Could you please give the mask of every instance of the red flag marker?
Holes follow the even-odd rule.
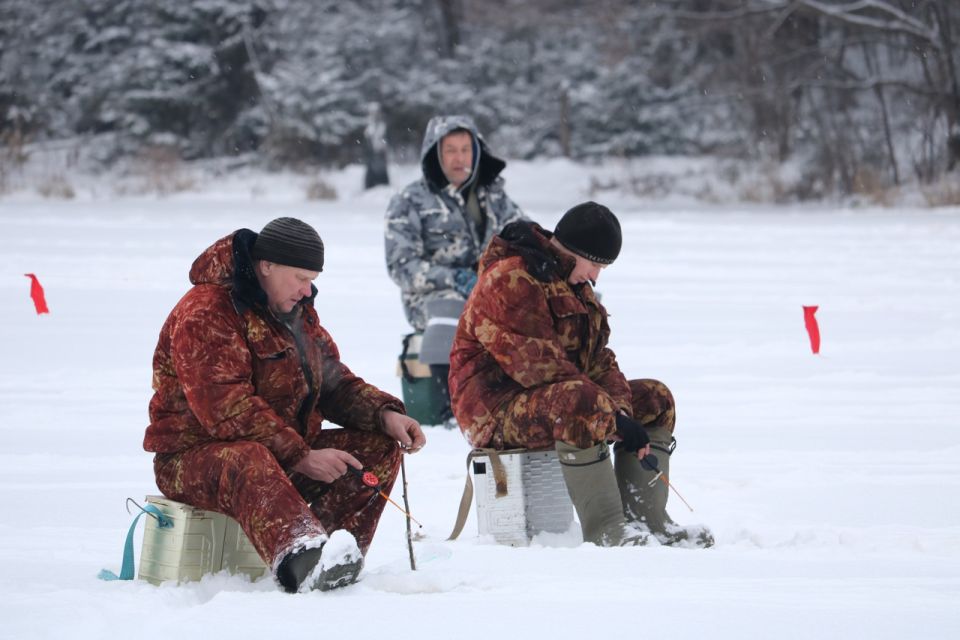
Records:
[[[818,354],[820,347],[820,335],[818,323],[815,317],[818,306],[809,306],[803,305],[805,325],[809,338],[813,354]]]
[[[38,315],[46,313],[49,313],[45,298],[44,290],[37,278],[33,273],[23,274],[31,280],[31,286],[30,295],[35,305],[36,311]]]

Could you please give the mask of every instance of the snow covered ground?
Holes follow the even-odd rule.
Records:
[[[473,513],[460,540],[446,543],[463,485],[466,445],[458,433],[428,428],[428,448],[407,460],[412,513],[425,524],[418,572],[409,571],[402,513],[388,506],[360,583],[336,592],[289,597],[269,582],[219,575],[182,586],[96,580],[100,568],[119,569],[122,540],[130,522],[123,500],[155,493],[150,456],[141,449],[155,340],[166,314],[188,287],[186,273],[193,258],[214,240],[241,226],[257,229],[279,214],[299,217],[317,226],[327,246],[327,268],[318,280],[318,312],[353,370],[399,395],[394,367],[405,325],[397,292],[382,263],[382,217],[391,188],[361,194],[358,168],[326,176],[341,196],[337,201],[305,201],[303,178],[254,174],[222,178],[197,192],[167,197],[113,197],[108,189],[77,183],[75,200],[45,200],[21,191],[0,201],[3,266],[0,282],[0,638],[206,637],[379,637],[434,639],[457,637],[842,638],[960,638],[960,210],[830,210],[821,208],[707,207],[678,201],[642,202],[613,194],[602,200],[621,216],[626,237],[621,259],[603,274],[598,286],[612,315],[613,345],[627,374],[665,380],[678,398],[678,441],[672,479],[697,512],[670,501],[677,521],[710,523],[719,541],[715,549],[604,549],[578,545],[576,533],[538,538],[530,548],[506,548],[477,536]],[[588,171],[562,162],[510,165],[507,189],[531,216],[550,228],[566,208],[587,197]],[[818,305],[823,352],[812,356],[804,328],[802,305]],[[45,287],[51,314],[37,317],[30,300],[27,272],[36,273]],[[413,167],[393,168],[396,186],[414,177]]]

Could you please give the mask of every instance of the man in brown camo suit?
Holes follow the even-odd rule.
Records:
[[[193,287],[177,304],[163,326],[154,356],[153,395],[149,408],[151,422],[146,431],[144,449],[156,453],[154,466],[158,487],[169,498],[235,517],[284,590],[330,589],[355,581],[385,505],[383,498],[347,468],[370,471],[380,479],[382,491],[389,493],[399,469],[401,452],[417,452],[426,442],[418,423],[405,415],[402,402],[358,378],[340,359],[337,346],[319,322],[313,303],[318,291],[311,283],[323,268],[323,243],[314,228],[294,218],[277,218],[258,234],[243,228],[218,241],[196,258],[189,274]],[[342,425],[343,429],[321,430],[323,419]]]
[[[552,234],[533,222],[511,223],[494,239],[479,261],[479,278],[460,319],[451,354],[450,386],[454,413],[467,439],[473,446],[499,449],[555,447],[586,540],[607,546],[650,543],[650,532],[661,543],[691,542],[703,547],[713,543],[705,529],[678,527],[665,513],[667,485],[655,477],[657,470],[643,467],[642,460],[666,473],[674,445],[675,407],[671,391],[661,382],[650,379],[627,380],[618,367],[614,352],[607,346],[610,334],[606,311],[592,290],[601,271],[618,257],[622,240],[619,222],[608,208],[590,201],[568,210]],[[609,463],[608,440],[617,442],[613,468]]]

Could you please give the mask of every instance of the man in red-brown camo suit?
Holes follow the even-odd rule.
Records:
[[[225,514],[236,519],[286,592],[334,588],[355,582],[384,506],[384,499],[361,482],[360,474],[348,474],[348,467],[374,472],[388,494],[399,470],[401,452],[417,452],[426,442],[418,422],[405,415],[403,403],[357,377],[341,360],[336,344],[319,322],[313,303],[318,291],[311,282],[322,272],[324,253],[322,239],[312,227],[295,218],[279,218],[268,223],[259,234],[243,228],[217,241],[194,261],[189,275],[193,286],[171,312],[161,330],[153,361],[153,395],[143,448],[156,453],[154,466],[158,487],[168,498]],[[323,419],[344,428],[320,430]]]
[[[579,518],[584,540],[603,546],[636,545],[652,543],[710,546],[714,539],[705,527],[679,527],[666,513],[667,485],[657,478],[658,469],[666,476],[674,445],[675,407],[672,392],[660,381],[649,379],[627,380],[620,370],[614,353],[607,345],[610,335],[607,313],[592,289],[602,271],[618,257],[623,239],[618,219],[607,207],[588,201],[567,211],[552,234],[535,223],[523,221],[510,224],[493,240],[480,259],[478,280],[460,318],[451,354],[450,386],[453,411],[468,441],[475,447],[508,448],[556,448],[567,487]],[[609,441],[615,441],[614,465],[610,465]]]

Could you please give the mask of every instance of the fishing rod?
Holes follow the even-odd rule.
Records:
[[[659,469],[659,461],[655,454],[650,453],[643,457],[640,461],[642,467],[657,474],[648,482],[648,486],[653,487],[659,479],[664,482],[668,488],[674,492],[677,496],[692,513],[694,510],[690,505],[670,482],[666,475]]]
[[[347,469],[350,473],[359,478],[364,485],[374,490],[387,501],[393,505],[406,515],[411,520],[417,523],[420,528],[424,526],[406,510],[388,496],[383,490],[381,481],[374,473],[356,468],[348,464]]]

